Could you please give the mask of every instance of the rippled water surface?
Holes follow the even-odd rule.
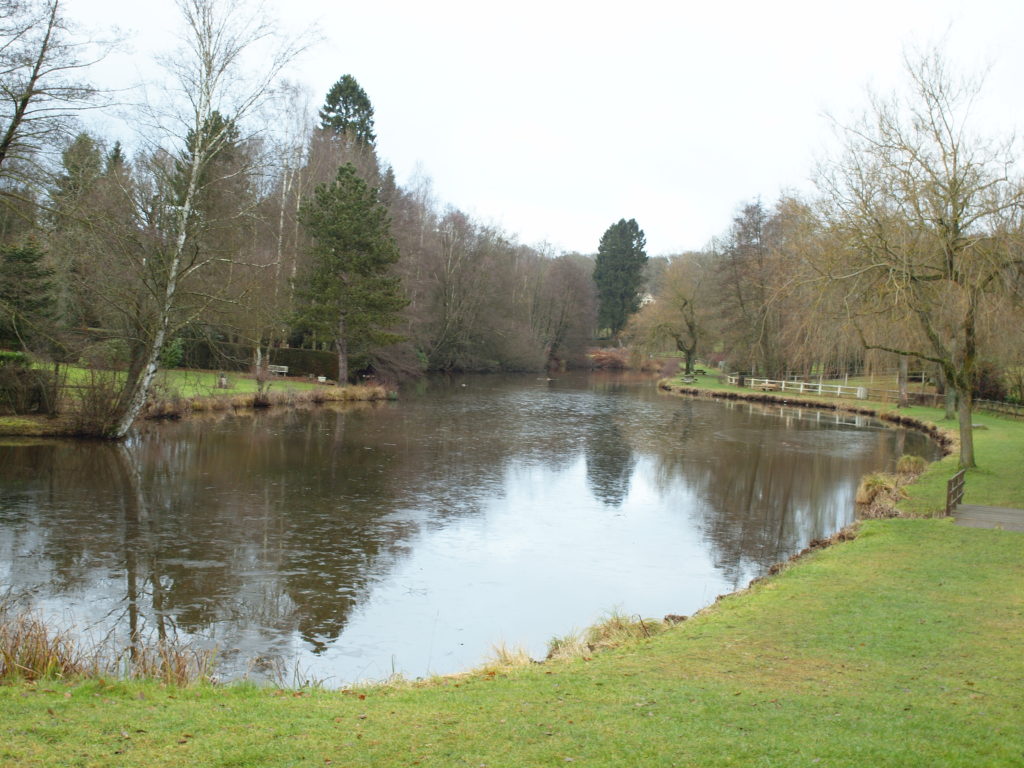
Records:
[[[217,645],[225,675],[259,674],[253,659],[276,660],[332,684],[403,673],[411,677],[455,671],[480,662],[494,643],[521,644],[539,658],[549,638],[588,625],[612,609],[647,616],[693,612],[851,519],[856,481],[866,472],[890,467],[902,452],[933,456],[936,448],[925,438],[860,418],[771,407],[680,399],[658,394],[650,380],[602,375],[554,378],[484,376],[423,383],[394,403],[345,409],[282,410],[146,426],[125,445],[61,442],[0,446],[0,590],[30,591],[42,611],[82,632],[128,637],[130,628]]]

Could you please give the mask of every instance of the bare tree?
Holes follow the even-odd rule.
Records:
[[[702,343],[706,344],[712,301],[708,288],[712,275],[706,254],[688,253],[671,259],[652,302],[645,304],[631,322],[630,334],[646,348],[655,349],[667,341],[673,345],[674,350],[683,354],[685,374],[692,374],[697,353]]]
[[[824,167],[818,179],[829,221],[845,247],[827,271],[829,278],[842,286],[850,315],[858,325],[865,346],[930,361],[940,366],[959,397],[960,465],[968,468],[976,465],[973,447],[971,408],[979,350],[978,324],[992,297],[1005,291],[1011,270],[1020,268],[1021,255],[1010,233],[1018,231],[1024,195],[1019,177],[1011,172],[1015,159],[1012,141],[989,141],[971,133],[971,110],[981,89],[982,80],[955,78],[948,70],[941,51],[935,49],[906,62],[910,88],[906,98],[871,96],[869,109],[858,122],[838,128],[845,145],[840,155]],[[860,320],[880,316],[893,325],[916,324],[921,334],[906,334],[907,343],[888,342]]]
[[[181,289],[205,273],[229,268],[234,257],[218,249],[203,248],[203,235],[210,223],[200,209],[204,193],[217,181],[214,159],[238,138],[237,134],[257,107],[272,95],[272,86],[301,47],[277,37],[274,24],[257,8],[242,0],[177,0],[185,24],[184,49],[165,63],[173,82],[171,91],[181,106],[168,112],[173,122],[156,137],[175,145],[169,152],[177,161],[154,165],[163,198],[151,220],[149,247],[142,260],[134,260],[131,266],[139,272],[147,307],[140,315],[138,353],[134,355],[111,437],[123,437],[144,405],[157,370],[162,351],[178,315]],[[238,173],[237,166],[228,163],[227,173]]]
[[[59,146],[59,137],[73,116],[85,108],[95,105],[99,91],[84,79],[84,71],[106,54],[111,44],[77,40],[62,16],[60,0],[0,0],[0,167],[0,178],[8,179],[36,166],[39,152],[46,148]]]

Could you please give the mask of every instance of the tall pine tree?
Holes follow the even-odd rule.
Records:
[[[376,139],[374,128],[374,111],[369,97],[353,76],[346,74],[331,87],[326,96],[324,105],[319,112],[322,129],[352,140],[359,146],[374,147]]]
[[[599,298],[598,321],[600,329],[608,329],[613,336],[624,328],[630,315],[638,310],[640,303],[640,291],[643,281],[643,270],[647,260],[644,234],[634,219],[622,219],[609,227],[601,238],[594,273]]]
[[[351,163],[340,167],[334,182],[317,186],[312,200],[301,206],[300,220],[313,241],[311,266],[297,294],[301,305],[296,314],[296,325],[309,330],[316,341],[332,341],[338,353],[338,382],[343,384],[348,380],[350,356],[366,352],[372,347],[393,343],[401,339],[385,330],[397,320],[397,313],[407,304],[398,278],[390,270],[399,257],[398,248],[390,234],[388,216],[375,191],[361,179]]]

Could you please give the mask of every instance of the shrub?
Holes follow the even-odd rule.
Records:
[[[23,352],[13,351],[0,349],[0,368],[9,365],[23,367],[27,367],[31,364],[28,355]]]
[[[124,383],[124,375],[113,371],[89,369],[85,380],[71,390],[71,425],[74,433],[82,436],[99,437],[106,437],[111,434],[115,425]]]
[[[52,371],[42,370],[31,367],[27,357],[20,353],[5,353],[0,362],[0,412],[7,412],[17,415],[37,413],[50,415],[57,412],[57,377]]]
[[[597,348],[590,351],[589,356],[594,367],[599,369],[620,370],[629,368],[629,350],[622,348]]]
[[[182,365],[191,368],[205,370],[247,371],[252,367],[254,354],[252,346],[219,341],[213,341],[204,338],[184,340]],[[273,348],[268,351],[267,360],[269,364],[288,366],[290,376],[323,376],[328,379],[337,379],[337,357],[333,352],[296,348]]]
[[[160,366],[163,368],[177,368],[182,364],[184,357],[185,344],[183,338],[177,337],[166,344],[161,352],[160,359]]]
[[[130,351],[128,343],[122,339],[103,339],[89,344],[82,352],[79,362],[83,367],[110,370],[122,370],[126,368],[130,359]]]
[[[993,401],[1004,401],[1009,397],[1003,370],[991,362],[983,361],[978,364],[975,373],[974,398]]]
[[[272,364],[289,366],[289,375],[296,376],[322,376],[328,379],[333,380],[337,378],[338,370],[338,359],[336,354],[324,351],[293,348],[274,348],[269,351],[269,359]]]

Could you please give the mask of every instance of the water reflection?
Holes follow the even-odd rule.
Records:
[[[123,446],[59,442],[0,447],[0,585],[32,591],[43,610],[88,631],[119,634],[125,642],[142,635],[193,637],[218,646],[228,673],[241,674],[253,656],[298,661],[312,673],[339,681],[406,673],[448,672],[478,661],[494,641],[522,642],[537,654],[548,637],[588,623],[615,606],[647,615],[691,612],[850,519],[856,479],[907,451],[928,454],[932,449],[923,438],[849,417],[741,404],[680,400],[657,395],[649,383],[609,377],[557,379],[477,377],[430,385],[398,404],[235,416],[145,427]]]

